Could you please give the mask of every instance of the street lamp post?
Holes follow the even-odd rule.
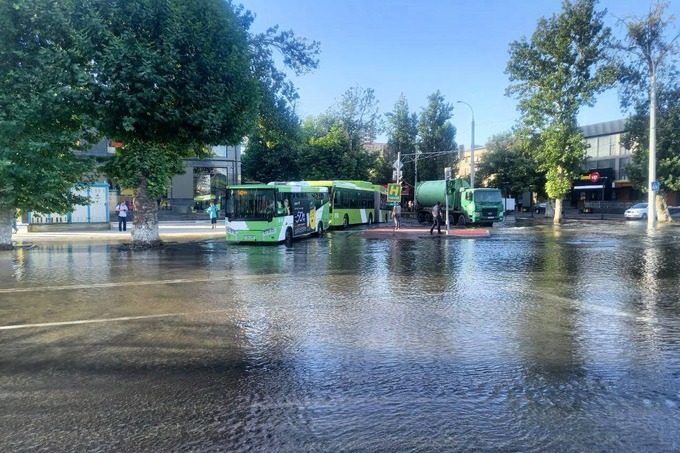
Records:
[[[604,220],[604,202],[605,184],[608,179],[607,177],[601,177],[599,178],[604,181],[602,181],[601,200],[601,220]]]
[[[473,109],[470,104],[466,102],[458,100],[457,103],[465,104],[470,108],[472,117],[471,118],[471,144],[470,157],[471,161],[470,164],[470,181],[471,189],[475,187],[474,183],[475,179],[474,166],[474,151],[475,143],[474,145],[475,126],[474,113]]]

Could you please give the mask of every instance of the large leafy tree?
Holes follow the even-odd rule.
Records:
[[[348,137],[350,152],[360,149],[365,142],[370,142],[374,141],[378,133],[382,131],[382,120],[378,108],[378,101],[375,95],[375,91],[371,88],[352,87],[343,94],[340,102],[335,111],[331,109],[331,115],[338,119],[338,123]]]
[[[545,176],[537,170],[534,159],[512,132],[504,132],[491,137],[486,145],[488,151],[482,155],[476,171],[476,177],[488,187],[499,187],[509,194],[520,193],[526,191],[542,191],[545,184]]]
[[[379,182],[384,183],[392,180],[393,166],[400,152],[403,161],[405,163],[402,169],[402,174],[404,181],[414,184],[414,174],[415,166],[409,163],[414,161],[416,148],[418,130],[417,127],[418,121],[416,112],[410,112],[408,102],[403,93],[402,93],[394,106],[393,111],[386,114],[387,121],[388,139],[386,149],[379,165]]]
[[[97,13],[97,19],[85,25],[97,44],[93,53],[91,66],[93,103],[96,109],[96,128],[108,137],[124,143],[105,167],[108,174],[120,184],[133,189],[136,208],[132,238],[132,246],[152,246],[160,244],[158,228],[156,199],[166,193],[170,177],[183,172],[183,158],[208,156],[210,144],[238,144],[256,125],[259,95],[257,82],[252,73],[250,52],[246,33],[239,18],[229,3],[219,0],[139,0],[132,2],[125,0],[93,0],[90,4]]]
[[[675,58],[680,50],[676,41],[680,36],[677,32],[670,34],[669,26],[674,21],[673,17],[664,15],[669,4],[657,2],[649,11],[647,15],[641,18],[632,18],[624,21],[627,31],[625,40],[617,43],[616,47],[623,53],[620,63],[622,106],[633,111],[635,116],[628,122],[632,130],[628,137],[630,145],[635,149],[634,162],[631,168],[631,180],[642,190],[648,192],[648,196],[650,208],[649,225],[654,225],[654,212],[659,211],[659,220],[670,220],[666,204],[666,190],[676,190],[677,184],[673,181],[680,176],[680,172],[674,175],[668,172],[678,168],[669,161],[677,148],[674,130],[667,128],[659,129],[660,122],[672,123],[678,87],[676,83],[678,73],[675,63]],[[659,191],[655,194],[649,190],[650,178],[656,178],[659,183]],[[641,117],[646,117],[648,122],[648,130],[645,135],[640,128]],[[642,178],[643,166],[648,176]],[[663,99],[659,99],[659,93],[663,93]],[[634,139],[643,141],[630,142]],[[661,114],[661,118],[657,118],[657,114]]]
[[[657,210],[660,220],[672,220],[669,215],[665,198],[665,192],[671,190],[680,192],[680,85],[671,88],[666,85],[658,94],[658,108],[656,128],[658,137],[656,145],[656,161],[657,178],[660,188],[659,196],[657,196]],[[625,147],[633,150],[633,160],[625,169],[630,180],[636,187],[647,190],[648,186],[649,128],[649,113],[643,102],[639,107],[638,113],[628,119],[626,127],[627,131],[623,138],[622,142]]]
[[[280,31],[278,27],[272,27],[262,33],[248,35],[253,58],[253,71],[259,81],[261,97],[258,126],[248,138],[248,145],[242,159],[242,171],[245,179],[253,181],[294,180],[299,178],[299,171],[297,163],[297,151],[303,143],[300,121],[295,111],[295,102],[298,98],[297,91],[285,72],[277,68],[275,55],[281,56],[285,66],[293,71],[298,76],[304,74],[318,66],[319,42],[309,42],[305,39],[294,35],[292,31]],[[254,14],[239,7],[238,11],[245,28],[249,30],[255,18]]]
[[[441,92],[438,90],[428,97],[428,103],[421,112],[418,123],[419,143],[418,147],[420,152],[418,162],[418,180],[432,180],[443,179],[445,167],[458,168],[458,157],[457,146],[455,141],[456,129],[449,120],[452,118],[453,106],[447,102]]]
[[[521,113],[520,136],[528,143],[539,168],[546,176],[546,192],[555,202],[554,223],[559,224],[562,220],[562,199],[570,189],[572,180],[579,174],[586,159],[586,145],[581,132],[577,125],[577,114],[582,106],[594,104],[595,96],[613,83],[617,74],[612,65],[606,64],[605,51],[610,39],[610,30],[604,26],[602,19],[605,13],[595,11],[596,0],[579,0],[574,3],[564,0],[562,12],[547,19],[541,17],[530,41],[524,37],[510,44],[510,57],[506,71],[512,81],[505,94],[518,98],[518,108]]]
[[[86,78],[83,65],[87,62],[80,50],[86,41],[74,25],[87,19],[83,11],[75,8],[72,1],[17,0],[0,2],[0,248],[11,248],[11,223],[17,208],[45,213],[64,213],[87,201],[70,190],[73,186],[82,182],[82,176],[92,170],[94,162],[78,155],[77,151],[95,138],[88,126]]]
[[[306,142],[300,151],[298,159],[301,179],[314,180],[329,180],[336,179],[359,180],[371,180],[371,170],[375,167],[376,156],[362,147],[350,152],[349,138],[339,122],[335,121],[328,122],[328,116],[322,115],[316,119],[308,118],[303,125],[303,133],[306,138]]]

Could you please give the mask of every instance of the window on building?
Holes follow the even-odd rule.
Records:
[[[619,179],[622,180],[627,180],[628,178],[626,171],[626,167],[631,161],[631,157],[625,157],[619,159]]]
[[[597,138],[589,138],[585,140],[588,147],[587,150],[587,156],[591,158],[591,159],[597,157]]]

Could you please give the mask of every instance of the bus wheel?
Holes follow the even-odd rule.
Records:
[[[286,231],[285,238],[285,245],[288,247],[292,247],[293,240],[293,236],[292,229],[288,228]]]
[[[466,218],[465,214],[460,214],[458,217],[457,221],[457,225],[462,227],[466,225]]]
[[[346,213],[343,218],[343,228],[347,228],[349,225],[349,221],[348,216]]]
[[[318,222],[317,227],[317,236],[321,237],[322,236],[324,231],[322,222]]]
[[[373,218],[372,214],[369,214],[368,219],[368,225],[371,225],[373,222]]]

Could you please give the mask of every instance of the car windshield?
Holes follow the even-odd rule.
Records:
[[[632,206],[631,209],[643,209],[647,208],[647,203],[639,203]]]
[[[483,191],[475,191],[474,198],[475,202],[494,203],[501,202],[502,200],[501,192],[497,190],[490,191],[486,191],[482,190]]]
[[[227,189],[226,216],[231,219],[260,219],[272,214],[275,212],[274,206],[275,194],[274,189],[248,188]]]

